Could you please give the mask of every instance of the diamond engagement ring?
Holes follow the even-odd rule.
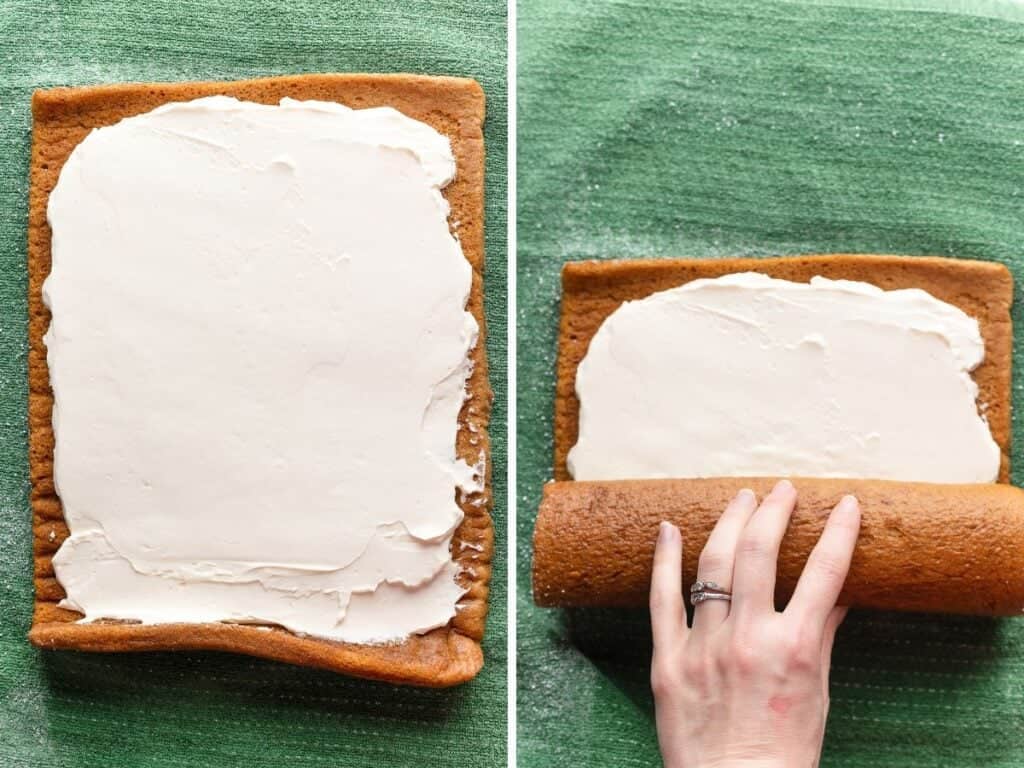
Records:
[[[698,580],[690,587],[690,598],[692,603],[696,605],[707,600],[720,600],[731,601],[731,593],[721,587],[716,583],[712,581],[702,581]]]

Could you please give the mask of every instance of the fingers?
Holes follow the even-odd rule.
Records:
[[[730,613],[739,619],[759,612],[774,611],[774,593],[776,577],[776,563],[781,542],[796,502],[796,490],[788,480],[781,480],[773,489],[753,514],[740,537],[737,547],[733,579],[733,601]]]
[[[744,489],[731,501],[716,524],[700,556],[697,573],[698,581],[713,581],[728,592],[732,589],[734,563],[737,544],[744,529],[757,507],[756,495],[750,490]],[[695,634],[706,634],[722,624],[729,612],[729,601],[709,600],[695,606],[693,627]]]
[[[798,582],[795,592],[787,608],[786,613],[821,626],[837,602],[849,569],[860,527],[860,510],[856,498],[848,495],[839,502],[830,514],[820,538],[811,553]]]
[[[663,521],[660,525],[655,551],[650,594],[650,606],[652,629],[655,650],[668,647],[686,631],[685,610],[681,584],[682,578],[682,541],[680,531],[676,526]]]

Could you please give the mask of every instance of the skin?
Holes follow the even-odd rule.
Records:
[[[789,604],[780,612],[775,609],[774,592],[779,547],[797,499],[796,488],[783,479],[759,505],[752,491],[742,490],[725,509],[699,558],[698,577],[732,592],[732,602],[710,600],[696,605],[692,627],[688,629],[681,580],[683,545],[678,527],[662,522],[655,553],[650,599],[654,649],[651,681],[655,699],[659,743],[666,768],[800,768],[818,766],[829,704],[828,679],[833,640],[847,609],[836,604],[847,573],[860,526],[860,511],[856,498],[846,495],[831,512],[821,537],[810,556]]]

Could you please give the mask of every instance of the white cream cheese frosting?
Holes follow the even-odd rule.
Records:
[[[54,396],[55,482],[71,533],[54,558],[55,573],[68,594],[64,605],[84,613],[84,622],[110,617],[151,623],[229,621],[281,625],[296,632],[349,642],[391,642],[448,623],[462,593],[449,546],[462,515],[455,493],[481,490],[481,470],[456,457],[456,438],[478,327],[466,307],[473,273],[447,223],[448,206],[440,190],[455,177],[455,162],[447,137],[391,108],[352,110],[338,104],[285,99],[273,106],[213,97],[169,105],[92,132],[71,154],[49,199],[53,269],[42,290],[53,319],[45,338]]]
[[[576,480],[737,476],[851,477],[947,483],[994,482],[999,474],[1000,453],[977,403],[978,389],[970,374],[984,359],[984,345],[976,319],[921,290],[882,290],[866,283],[815,278],[808,284],[788,282],[752,272],[696,281],[621,305],[598,329],[577,371],[576,389],[580,402],[579,437],[568,458],[568,470]]]

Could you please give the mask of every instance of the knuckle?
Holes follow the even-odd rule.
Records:
[[[705,548],[700,555],[698,563],[698,570],[702,575],[715,574],[730,570],[730,559],[728,554],[721,550]]]
[[[751,676],[758,672],[761,666],[761,661],[759,655],[752,649],[747,646],[737,651],[735,658],[735,663],[736,671],[745,677]]]
[[[652,675],[651,680],[651,689],[654,696],[657,699],[663,700],[673,695],[675,689],[670,680],[662,676]]]
[[[722,662],[742,676],[749,676],[758,671],[762,665],[762,660],[757,644],[749,642],[741,635],[734,638],[729,647],[729,659]]]
[[[739,554],[748,558],[755,558],[760,559],[765,557],[769,549],[769,544],[763,535],[758,532],[748,532],[741,537],[737,548]]]
[[[821,579],[827,579],[830,581],[837,581],[845,578],[847,570],[844,559],[832,553],[826,552],[820,552],[814,556],[813,570],[817,577]]]
[[[799,631],[784,639],[784,654],[787,668],[793,671],[808,672],[816,670],[820,661],[820,649],[809,631]]]
[[[652,692],[658,697],[664,697],[673,693],[678,687],[678,681],[676,672],[670,665],[662,661],[656,659],[652,664],[650,682]]]
[[[723,677],[729,676],[733,672],[735,656],[731,653],[720,653],[715,658],[715,667],[718,674]]]
[[[684,661],[682,667],[683,678],[687,684],[701,688],[705,685],[709,678],[707,660],[700,654],[687,655]]]

